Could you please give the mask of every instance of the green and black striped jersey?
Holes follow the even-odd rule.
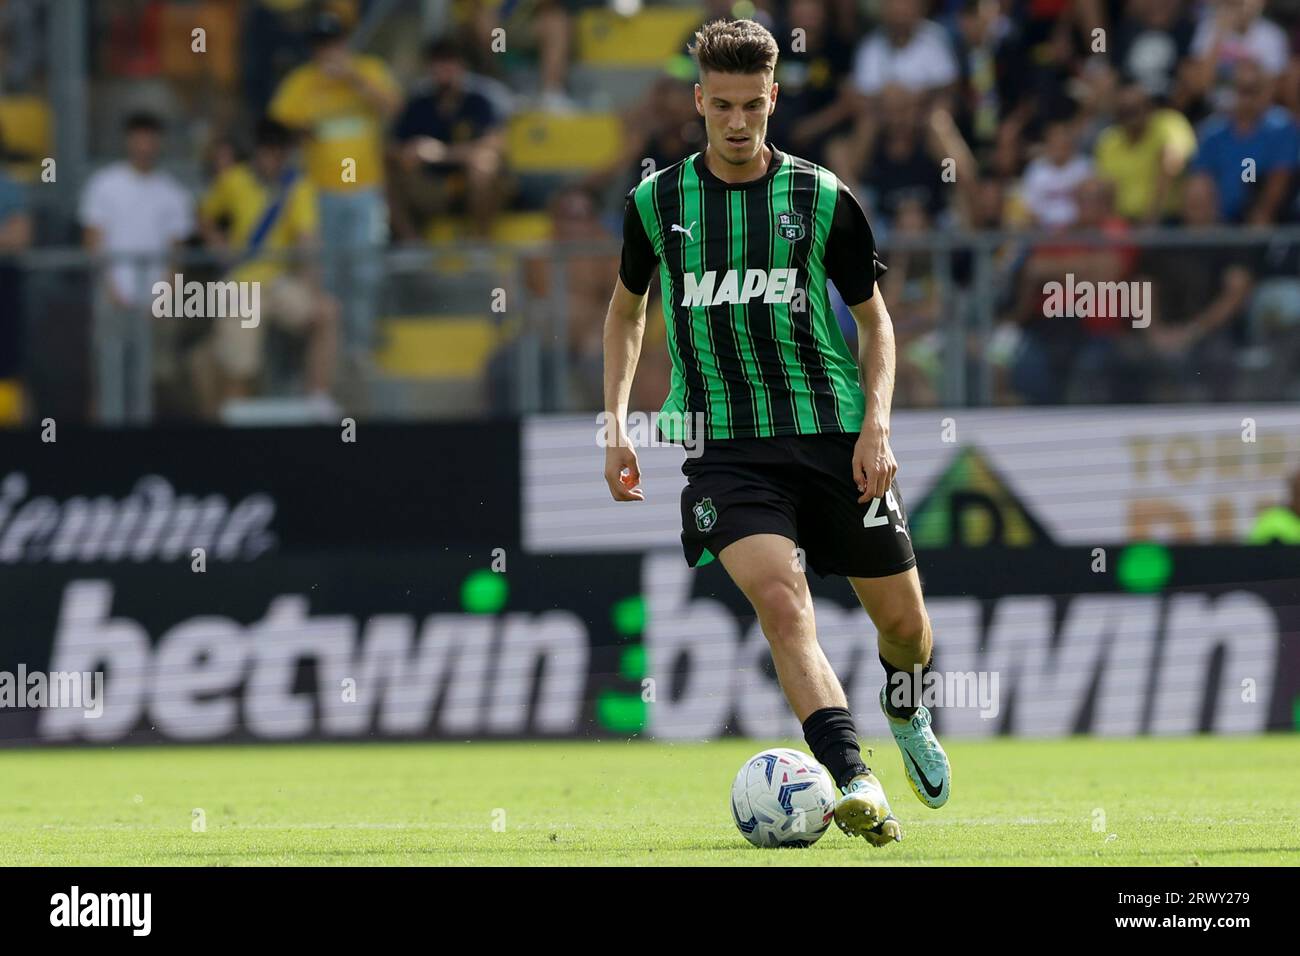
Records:
[[[865,407],[856,362],[839,327],[826,287],[829,278],[847,304],[856,305],[871,298],[877,276],[886,270],[877,257],[872,233],[859,203],[831,171],[773,148],[768,170],[760,179],[730,185],[710,173],[700,152],[643,180],[627,195],[620,279],[630,292],[644,294],[658,263],[672,369],[671,389],[660,415],[659,430],[668,441],[699,435],[694,425],[703,422],[703,438],[733,438],[859,431]]]

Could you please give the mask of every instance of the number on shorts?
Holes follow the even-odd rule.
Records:
[[[869,509],[863,520],[863,528],[871,528],[889,523],[888,514],[878,514],[881,501],[881,497],[876,497],[871,500]],[[893,511],[901,524],[902,516],[897,500],[893,495],[892,489],[885,492],[884,500],[888,511]]]

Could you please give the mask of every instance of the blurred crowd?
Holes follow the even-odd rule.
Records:
[[[1001,0],[881,0],[873,18],[862,18],[857,4],[791,0],[763,6],[783,51],[773,141],[831,168],[863,198],[890,268],[882,287],[899,335],[899,403],[924,406],[938,402],[953,365],[944,359],[942,331],[964,322],[962,293],[974,283],[960,258],[944,273],[926,238],[998,229],[1014,237],[998,246],[990,292],[996,297],[995,326],[968,336],[969,361],[992,364],[995,402],[1229,400],[1300,380],[1300,262],[1295,245],[1269,242],[1269,228],[1299,222],[1300,5],[1247,0]],[[1150,283],[1150,327],[1133,328],[1131,315],[1045,316],[1043,287],[1068,273],[1080,281]],[[1189,244],[1137,244],[1130,235],[1151,227],[1179,228]],[[1257,230],[1239,246],[1215,241],[1215,228],[1242,225]],[[1104,236],[1103,245],[1070,236]],[[1036,233],[1035,241],[1017,241],[1016,233]]]
[[[1300,397],[1300,249],[1274,239],[1276,227],[1300,223],[1300,4],[1243,0],[883,0],[868,7],[850,0],[772,0],[748,5],[743,14],[765,21],[781,45],[778,104],[769,131],[773,143],[833,169],[863,200],[890,269],[882,285],[899,341],[897,402],[904,406],[940,403],[953,368],[944,346],[960,328],[970,368],[991,369],[984,397],[999,403],[1126,402]],[[641,156],[659,168],[701,147],[687,70],[659,81],[629,120],[619,188],[633,183]],[[1070,273],[1079,281],[1143,283],[1150,293],[1144,316],[1099,313],[1063,319],[1043,314],[1044,286]],[[972,260],[960,253],[941,262],[933,240],[986,231],[1004,233],[985,294],[995,297],[993,327],[977,327]],[[582,353],[593,369],[599,350],[597,303],[594,299]],[[1186,243],[1136,242],[1132,234],[1152,228],[1179,229]],[[731,15],[734,4],[709,3],[706,18]],[[1233,226],[1247,228],[1235,243],[1221,238]],[[588,376],[587,404],[599,403],[595,382]],[[841,324],[850,338],[856,326],[841,308]]]
[[[954,366],[944,346],[959,329],[969,369],[990,369],[995,402],[1222,400],[1280,396],[1300,378],[1300,248],[1270,238],[1276,227],[1300,223],[1300,0],[707,0],[699,21],[739,15],[764,21],[781,45],[778,103],[768,138],[781,148],[829,167],[861,197],[890,268],[882,287],[898,332],[898,405],[937,405]],[[577,70],[576,19],[605,0],[447,1],[441,29],[418,36],[418,56],[402,58],[411,36],[369,38],[362,53],[351,37],[376,5],[362,0],[194,0],[229,15],[236,41],[216,50],[206,73],[178,79],[167,67],[180,0],[112,0],[96,7],[94,68],[132,92],[133,108],[99,139],[125,142],[122,158],[99,165],[76,204],[76,235],[92,252],[131,253],[137,260],[106,268],[97,287],[96,376],[103,381],[146,354],[189,415],[212,419],[227,402],[268,388],[268,356],[289,354],[294,389],[332,415],[376,349],[384,248],[436,242],[440,224],[454,222],[456,238],[489,239],[501,217],[528,210],[545,213],[552,242],[523,251],[523,281],[542,328],[562,327],[566,401],[578,409],[600,407],[600,331],[616,266],[623,194],[640,178],[704,147],[684,44],[621,116],[623,134],[617,156],[608,164],[538,181],[511,169],[508,120],[521,112],[570,117],[603,107]],[[142,335],[130,331],[176,251],[190,246],[215,256],[211,279],[260,279],[266,320],[254,335],[225,325],[157,322]],[[1125,314],[1046,318],[1043,287],[1069,272],[1079,281],[1151,283],[1150,326],[1136,330]],[[41,30],[40,3],[0,0],[0,94],[39,82],[23,50]],[[36,242],[24,190],[12,175],[0,175],[0,304],[14,283],[4,256]],[[654,301],[634,404],[655,408],[667,389],[667,363]],[[10,330],[0,351],[0,381],[18,377],[22,346]],[[991,270],[983,270],[961,238],[992,233]],[[1139,242],[1142,229],[1173,226],[1190,240],[1178,245]],[[198,171],[187,180],[168,159],[180,148]],[[125,394],[119,416],[156,397]],[[1240,242],[1223,239],[1229,226],[1246,227]]]

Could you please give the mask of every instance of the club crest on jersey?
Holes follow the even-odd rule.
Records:
[[[777,231],[780,236],[790,242],[795,242],[803,239],[805,235],[804,218],[802,212],[787,211],[777,214]]]
[[[692,509],[698,530],[703,533],[707,533],[715,526],[717,519],[717,512],[710,498],[706,497],[695,503]]]

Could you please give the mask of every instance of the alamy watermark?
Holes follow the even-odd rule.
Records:
[[[597,414],[598,431],[596,436],[599,447],[629,445],[634,448],[682,445],[688,458],[696,458],[702,454],[706,428],[706,415],[702,412],[632,412],[627,414],[623,428],[619,430],[617,417],[607,412]],[[626,440],[620,442],[620,433]]]
[[[153,295],[152,314],[158,318],[238,318],[243,328],[254,328],[260,323],[260,282],[227,281],[185,282],[182,275],[177,272],[172,282],[160,281],[154,284],[151,291]]]
[[[50,897],[50,925],[54,927],[119,927],[131,929],[133,935],[138,937],[151,935],[152,894],[148,892],[95,893],[82,891],[78,885],[73,885],[68,892],[56,893]]]
[[[1131,319],[1133,328],[1146,328],[1151,322],[1152,283],[1148,281],[1104,281],[1076,280],[1074,273],[1066,273],[1064,283],[1054,281],[1046,283],[1043,288],[1043,315],[1048,318],[1088,318],[1105,316]]]
[[[993,719],[999,714],[999,675],[997,671],[974,671],[966,672],[929,670],[925,672],[920,664],[915,664],[910,672],[901,670],[892,674],[887,684],[889,701],[895,708],[906,709],[917,706],[956,708],[979,707],[982,719]],[[919,700],[912,700],[916,693],[919,687]]]
[[[58,708],[83,710],[85,719],[96,719],[103,715],[103,672],[28,671],[25,664],[19,664],[16,672],[0,671],[0,708],[24,708],[37,709]]]

